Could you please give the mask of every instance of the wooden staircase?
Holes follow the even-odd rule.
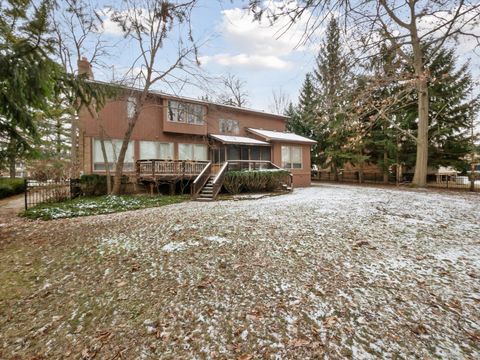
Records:
[[[213,187],[213,182],[215,178],[215,175],[211,175],[201,190],[196,198],[197,201],[212,201],[214,200]]]

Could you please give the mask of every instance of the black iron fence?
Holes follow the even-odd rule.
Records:
[[[74,198],[81,194],[80,182],[78,179],[62,180],[58,180],[36,181],[38,180],[25,179],[25,210],[42,203],[59,202]]]
[[[364,173],[362,174],[357,171],[343,171],[336,174],[331,172],[316,172],[312,173],[312,180],[318,181],[354,183],[389,184],[398,184],[408,185],[411,181],[411,177],[405,176],[401,180],[397,180],[394,175],[390,174],[387,179],[382,173]],[[437,188],[457,190],[480,191],[480,178],[479,176],[472,182],[469,176],[451,175],[429,175],[427,179],[427,187]]]

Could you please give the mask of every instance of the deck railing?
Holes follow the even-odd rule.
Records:
[[[148,159],[150,160],[138,160],[136,163],[136,169],[137,177],[142,178],[155,178],[164,175],[171,175],[180,176],[185,175],[189,176],[193,175],[197,175],[201,173],[209,162],[207,161],[169,160]]]
[[[227,173],[230,163],[229,161],[223,164],[219,171],[216,175],[213,181],[213,185],[212,194],[214,199],[216,198],[222,187],[226,173]]]
[[[204,168],[202,171],[193,182],[191,189],[192,196],[195,198],[201,190],[205,185],[211,175],[211,170],[212,164],[210,161]]]

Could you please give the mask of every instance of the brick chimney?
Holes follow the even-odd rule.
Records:
[[[87,78],[91,80],[95,79],[94,78],[91,64],[89,62],[86,57],[82,57],[80,61],[79,59],[77,63],[78,67],[78,73],[79,75],[83,74],[87,74]]]

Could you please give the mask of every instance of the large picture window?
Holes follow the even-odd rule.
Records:
[[[300,169],[303,167],[302,160],[302,147],[296,146],[281,146],[282,167],[288,169]]]
[[[140,141],[140,159],[146,160],[149,159],[162,159],[169,160],[173,159],[173,143],[167,143],[152,141]]]
[[[168,120],[172,122],[187,123],[187,124],[204,125],[205,107],[202,105],[169,100],[168,103]]]
[[[123,141],[118,139],[114,139],[110,140],[104,140],[105,148],[108,162],[108,166],[110,170],[114,170],[121,147]],[[94,139],[93,146],[93,171],[106,171],[101,145],[101,141],[98,139]],[[125,156],[123,170],[126,171],[133,171],[134,167],[134,150],[133,141],[130,141],[128,145],[127,150]]]
[[[220,119],[219,122],[219,132],[222,134],[238,135],[240,131],[240,128],[239,123],[237,120],[227,119]]]
[[[178,146],[179,156],[179,160],[189,160],[204,161],[208,160],[208,152],[207,145],[199,144],[188,144],[180,143]]]

